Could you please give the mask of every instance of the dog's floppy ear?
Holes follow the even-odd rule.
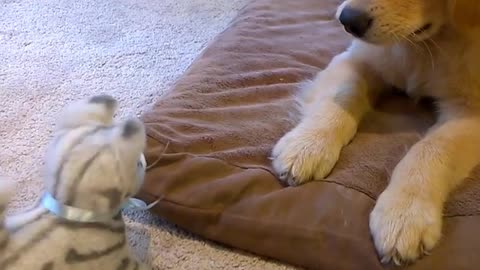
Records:
[[[468,29],[472,27],[476,27],[480,26],[480,0],[450,0],[450,9],[452,16],[453,23],[457,28],[462,29]]]

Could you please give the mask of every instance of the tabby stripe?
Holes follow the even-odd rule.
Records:
[[[107,145],[102,147],[89,159],[86,162],[83,166],[71,185],[69,192],[67,194],[66,205],[72,205],[76,198],[77,193],[76,191],[81,181],[88,170],[97,158],[102,154],[105,149],[109,148],[109,146]]]
[[[111,254],[125,247],[126,243],[126,239],[124,237],[119,243],[106,249],[102,251],[95,251],[88,254],[80,254],[74,249],[73,248],[69,250],[66,256],[65,261],[66,263],[71,264],[79,263],[98,259]]]
[[[117,188],[112,188],[110,189],[105,190],[101,191],[98,191],[98,193],[107,198],[109,202],[109,208],[113,210],[114,209],[115,209],[120,205],[122,201],[123,193]]]
[[[109,231],[113,233],[125,233],[125,225],[121,222],[120,225],[101,223],[79,223],[66,220],[59,220],[59,225],[67,228],[68,229],[74,230],[89,229],[93,229],[105,231]]]
[[[9,243],[9,238],[6,234],[6,232],[4,236],[3,234],[1,239],[0,237],[0,250],[2,250],[6,248]]]
[[[28,226],[38,221],[46,214],[48,210],[47,209],[43,209],[43,211],[39,212],[38,215],[31,219],[27,222],[26,223],[22,223],[21,226],[16,227],[10,230],[10,233],[14,234],[17,233]],[[34,210],[33,208],[32,211]]]
[[[130,259],[128,258],[124,258],[121,262],[119,266],[118,265],[117,270],[125,270],[129,267],[130,263]]]
[[[51,141],[49,147],[51,147],[53,149],[57,149],[57,146],[60,142],[71,130],[62,130],[61,132],[57,132]]]
[[[54,262],[51,261],[46,263],[42,266],[41,270],[53,270],[54,268]]]
[[[111,128],[109,127],[103,126],[99,126],[97,127],[96,127],[92,130],[87,131],[79,136],[70,146],[68,149],[66,149],[61,160],[60,165],[55,174],[53,190],[53,196],[56,198],[59,192],[58,188],[59,188],[61,176],[63,172],[65,163],[68,161],[69,155],[73,148],[82,143],[89,137],[101,130]],[[68,136],[70,132],[68,132],[61,137],[65,137]],[[57,144],[61,141],[58,139]]]
[[[44,229],[37,233],[34,237],[30,239],[30,241],[20,248],[15,251],[13,255],[7,258],[7,259],[0,263],[0,269],[5,269],[20,259],[22,255],[26,253],[33,248],[50,235],[56,228],[55,224],[53,223],[52,223]]]
[[[68,155],[72,150],[75,147],[80,143],[84,141],[89,136],[94,134],[97,130],[97,128],[93,128],[95,129],[85,131],[84,133],[79,135],[64,152],[59,167],[55,173],[53,192],[54,197],[59,194],[58,193],[58,187],[60,183],[60,179],[64,168],[64,164],[68,161]],[[66,132],[61,133],[63,134],[57,136],[54,140],[51,145],[51,147],[55,149],[59,147],[57,146],[63,139],[69,135],[73,131],[68,131]]]

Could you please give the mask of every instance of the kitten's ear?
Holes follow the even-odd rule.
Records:
[[[117,160],[121,162],[120,170],[126,179],[136,179],[136,181],[132,181],[128,183],[128,190],[131,192],[137,192],[144,179],[146,164],[141,164],[142,160],[142,156],[146,146],[146,133],[144,124],[138,119],[133,118],[124,121],[118,124],[115,129],[115,140],[112,144],[116,151],[117,155]]]
[[[87,99],[76,101],[64,108],[63,112],[59,116],[57,122],[58,128],[75,128],[83,125],[96,124],[110,125],[113,120],[113,116],[117,109],[117,101],[112,97],[108,95],[98,95]]]
[[[480,0],[449,0],[449,8],[451,15],[452,21],[455,27],[461,31],[470,29],[476,26],[480,26]]]
[[[120,142],[120,147],[128,151],[128,153],[133,154],[136,160],[144,150],[146,145],[146,131],[143,122],[135,118],[131,118],[120,123],[118,129],[118,134]]]

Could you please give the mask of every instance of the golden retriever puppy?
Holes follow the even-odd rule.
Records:
[[[370,216],[370,227],[374,242],[382,262],[412,262],[430,251],[440,241],[442,224],[442,210],[450,192],[463,180],[480,161],[480,0],[347,0],[338,7],[337,18],[347,31],[355,37],[350,47],[344,52],[336,56],[326,68],[306,87],[301,101],[303,114],[301,122],[276,143],[272,153],[273,165],[281,180],[291,185],[299,185],[311,180],[320,180],[328,175],[338,160],[342,148],[351,141],[364,114],[371,109],[376,96],[383,90],[391,86],[405,90],[407,94],[415,98],[427,96],[435,98],[438,106],[438,120],[425,137],[412,147],[394,170],[388,187],[380,196]]]

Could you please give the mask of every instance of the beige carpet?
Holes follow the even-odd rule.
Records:
[[[140,114],[147,104],[151,104],[176,80],[211,39],[225,27],[247,0],[44,0],[0,0],[0,175],[5,175],[17,181],[18,191],[9,212],[14,213],[30,205],[39,195],[42,189],[41,171],[45,146],[49,138],[55,113],[69,101],[103,92],[119,98],[122,111],[120,116]],[[152,263],[156,269],[287,269],[287,267],[223,248],[195,237],[160,219],[143,212],[130,212],[126,214],[130,228],[129,238],[139,257]]]

